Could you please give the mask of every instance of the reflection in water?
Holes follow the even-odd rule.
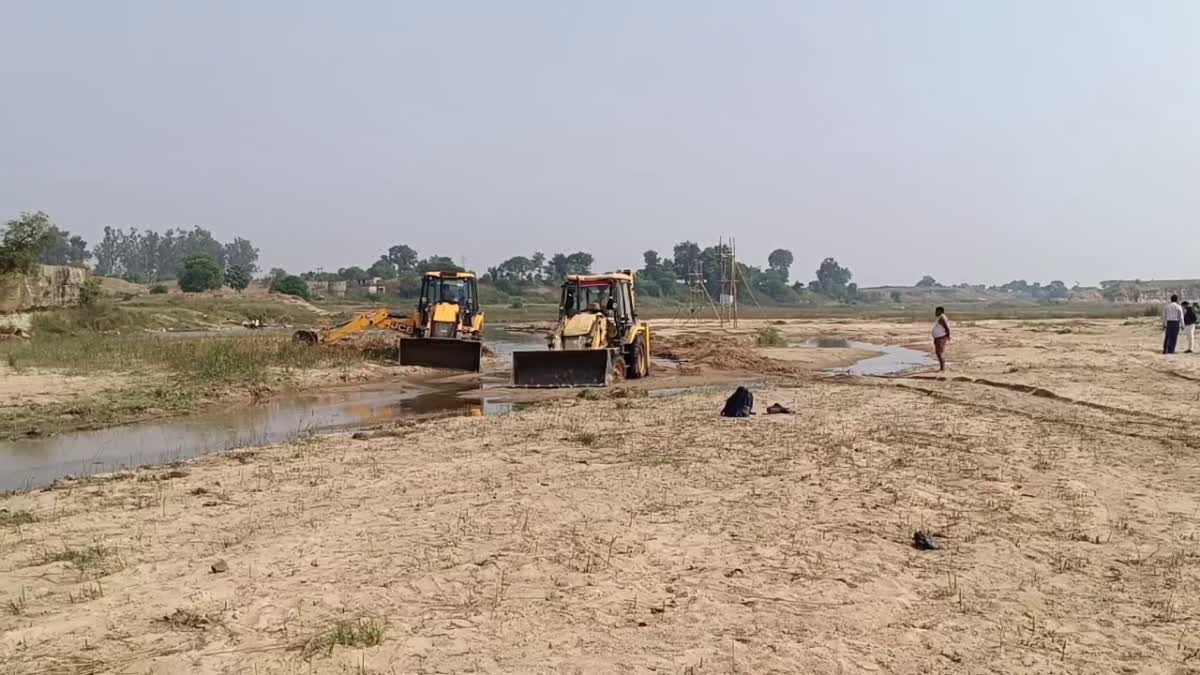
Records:
[[[196,456],[208,452],[285,442],[307,432],[340,430],[389,423],[401,418],[439,414],[482,415],[508,414],[513,404],[486,399],[479,377],[468,378],[427,391],[389,383],[286,396],[255,405],[154,422],[0,443],[0,490],[24,489],[46,484],[66,474],[87,475],[148,464],[158,464]],[[540,341],[538,337],[490,331],[487,342],[501,360],[510,360],[512,351]]]
[[[806,346],[818,348],[857,349],[867,351],[880,352],[879,355],[861,360],[846,368],[835,371],[852,375],[867,376],[877,376],[894,375],[918,368],[931,366],[936,363],[930,354],[900,346],[874,344],[838,338],[819,338],[808,342]]]

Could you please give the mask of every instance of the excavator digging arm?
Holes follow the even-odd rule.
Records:
[[[411,317],[405,315],[395,314],[384,307],[360,314],[345,322],[319,331],[303,330],[297,331],[294,336],[294,341],[315,344],[327,344],[336,342],[354,334],[368,330],[374,327],[383,327],[404,333],[411,334],[415,331],[415,320]]]

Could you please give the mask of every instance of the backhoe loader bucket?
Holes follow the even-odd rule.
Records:
[[[612,370],[610,351],[606,349],[587,350],[554,350],[513,352],[513,385],[519,387],[603,387],[609,383]]]
[[[400,364],[406,366],[416,366],[477,372],[481,370],[482,345],[480,341],[440,338],[407,338],[400,341]]]

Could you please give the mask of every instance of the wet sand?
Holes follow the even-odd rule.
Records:
[[[401,424],[365,441],[337,434],[193,461],[1,500],[0,605],[0,660],[10,672],[289,673],[424,672],[1185,673],[1200,655],[1200,543],[1200,440],[1184,429],[1196,424],[1200,356],[1155,354],[1159,336],[1152,319],[1138,321],[996,322],[956,326],[949,374],[872,378],[833,375],[770,357],[755,392],[759,410],[778,401],[796,412],[729,421],[716,415],[730,385],[547,401],[502,417],[465,417]],[[824,335],[920,347],[928,340],[925,324],[821,321],[781,324],[789,343]],[[929,532],[942,549],[921,552],[910,545],[915,531]],[[340,625],[379,627],[378,643]]]

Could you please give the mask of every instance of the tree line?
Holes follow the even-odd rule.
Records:
[[[227,243],[218,242],[209,230],[199,227],[189,230],[172,228],[160,233],[150,230],[105,227],[101,241],[90,249],[87,240],[56,225],[46,213],[21,213],[17,218],[6,223],[0,245],[0,272],[28,272],[34,264],[85,265],[92,261],[94,273],[100,276],[119,277],[135,283],[153,283],[175,279],[183,290],[194,291],[214,289],[226,285],[240,290],[247,286],[258,269],[259,250],[249,240],[238,237]]]
[[[735,276],[739,292],[774,303],[812,302],[820,298],[851,302],[859,297],[852,272],[832,258],[824,259],[815,271],[814,279],[806,283],[789,279],[795,257],[790,250],[780,248],[769,253],[764,268],[739,262]],[[693,286],[700,287],[716,301],[721,292],[722,258],[730,253],[727,246],[701,246],[693,241],[682,241],[673,246],[671,257],[664,257],[654,250],[644,251],[638,280],[640,293],[652,297],[674,298],[686,295]],[[530,254],[514,256],[487,268],[480,281],[507,295],[518,296],[531,288],[558,284],[569,275],[593,273],[594,256],[584,251],[548,254],[536,251]],[[332,272],[317,270],[304,273],[301,277],[311,280],[356,282],[374,278],[384,279],[401,296],[410,297],[419,292],[420,275],[428,271],[462,271],[461,267],[447,256],[435,255],[423,258],[409,245],[397,244],[390,247],[370,267],[351,266]],[[273,278],[287,274],[282,270],[272,270]]]
[[[238,290],[246,287],[258,271],[259,249],[242,236],[222,244],[205,227],[173,228],[161,231],[105,227],[101,241],[91,248],[84,238],[56,225],[44,212],[24,213],[5,224],[0,242],[0,273],[29,270],[33,264],[92,265],[97,275],[123,278],[132,282],[153,284],[174,279],[185,290],[206,290],[227,285]],[[774,303],[789,304],[830,300],[844,302],[871,300],[860,293],[850,270],[829,257],[821,261],[809,282],[790,279],[795,259],[790,249],[773,249],[762,267],[739,262],[733,275],[739,294]],[[721,245],[702,247],[693,241],[681,241],[672,247],[670,258],[650,249],[643,253],[639,277],[639,293],[653,297],[673,298],[688,294],[690,288],[700,288],[715,301],[720,297],[729,248]],[[401,297],[414,297],[419,291],[421,274],[431,271],[464,271],[451,257],[442,255],[423,257],[408,244],[392,245],[367,267],[351,266],[332,272],[317,269],[294,278],[282,269],[270,270],[271,287],[298,295],[304,280],[339,280],[355,282],[381,277]],[[585,251],[549,255],[536,251],[530,254],[514,256],[486,269],[480,280],[503,294],[518,296],[534,287],[559,284],[567,275],[591,273],[595,258]],[[1045,284],[1017,280],[998,286],[960,284],[955,287],[1008,293],[1045,301],[1064,300],[1071,290],[1058,279]],[[919,288],[945,288],[932,275],[926,275],[915,284]],[[893,291],[891,300],[900,302],[899,295]]]

